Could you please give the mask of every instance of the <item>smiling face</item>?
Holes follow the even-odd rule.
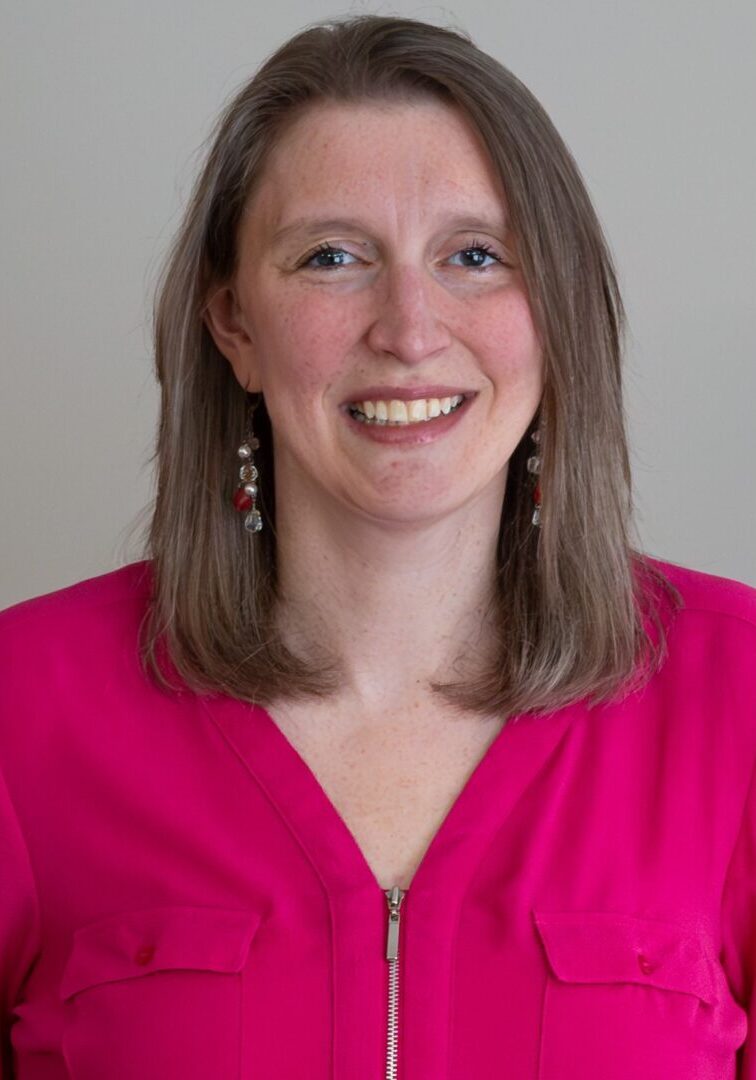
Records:
[[[273,431],[277,499],[334,504],[384,522],[426,522],[461,509],[482,498],[501,508],[508,460],[532,420],[542,393],[541,353],[507,221],[504,193],[477,134],[458,109],[425,99],[411,104],[317,104],[300,116],[276,146],[240,223],[238,269],[229,287],[217,290],[207,306],[206,325],[243,386],[263,392]],[[442,415],[407,426],[364,424],[349,410],[350,403],[416,399],[438,399]],[[461,408],[445,417],[443,397],[465,394]],[[389,417],[402,417],[402,407],[389,407]]]

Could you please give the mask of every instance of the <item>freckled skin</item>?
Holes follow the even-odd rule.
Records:
[[[379,882],[407,886],[420,858],[466,779],[500,728],[502,717],[460,716],[429,692],[430,681],[445,680],[461,660],[480,659],[497,640],[488,609],[508,460],[534,415],[542,392],[541,354],[506,217],[505,199],[485,153],[463,116],[443,104],[320,106],[303,114],[276,149],[240,223],[239,269],[232,284],[220,287],[208,306],[208,326],[243,387],[263,390],[274,433],[278,570],[285,601],[280,613],[281,630],[296,652],[312,641],[325,644],[340,658],[344,678],[337,694],[324,701],[277,699],[272,712],[345,820]],[[374,384],[443,384],[478,393],[450,430],[428,445],[380,445],[353,430],[340,406]],[[302,218],[352,222],[275,240],[275,233]],[[311,257],[322,242],[336,250]],[[462,215],[477,219],[475,226],[454,221]]]
[[[438,102],[406,105],[319,105],[303,114],[276,149],[248,206],[239,230],[240,266],[233,284],[233,311],[218,296],[208,325],[242,385],[263,390],[274,433],[277,497],[332,513],[335,509],[388,523],[427,523],[478,498],[501,506],[509,458],[537,408],[542,390],[541,354],[507,219],[504,193],[476,133],[458,111]],[[352,432],[339,407],[360,388],[377,383],[397,384],[444,383],[478,392],[468,414],[444,437],[420,447],[378,445]],[[274,233],[300,217],[358,219],[361,225],[273,242]],[[448,222],[461,213],[490,222],[489,228],[452,228]],[[300,265],[320,242],[339,250],[338,261],[321,255]],[[502,261],[484,255],[476,264],[468,252],[482,242]]]

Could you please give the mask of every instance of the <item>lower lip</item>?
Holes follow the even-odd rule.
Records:
[[[469,397],[451,413],[428,420],[405,425],[365,423],[355,419],[345,407],[344,414],[349,425],[355,432],[375,442],[393,445],[410,446],[421,446],[432,442],[452,429],[469,409],[474,397]]]

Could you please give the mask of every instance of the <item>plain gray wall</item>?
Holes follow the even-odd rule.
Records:
[[[305,24],[329,16],[369,11],[461,26],[524,81],[547,109],[581,166],[616,259],[630,320],[626,384],[639,530],[644,549],[662,558],[756,584],[754,537],[754,330],[756,154],[754,140],[756,6],[752,0],[628,0],[618,3],[583,0],[460,0],[456,5],[363,3],[333,7],[314,0],[275,3],[120,0],[25,1],[4,6],[0,21],[0,100],[2,104],[2,365],[1,424],[3,535],[0,606],[113,568],[140,555],[132,524],[151,499],[150,453],[158,399],[151,369],[150,310],[154,278],[195,176],[202,142],[221,106],[272,49]]]

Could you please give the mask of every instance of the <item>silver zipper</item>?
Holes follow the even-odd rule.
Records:
[[[388,1019],[386,1061],[386,1080],[397,1080],[398,1016],[399,992],[399,949],[400,907],[406,893],[398,885],[383,891],[387,899],[389,912],[388,917],[386,949],[386,958],[389,964],[388,1003]]]

